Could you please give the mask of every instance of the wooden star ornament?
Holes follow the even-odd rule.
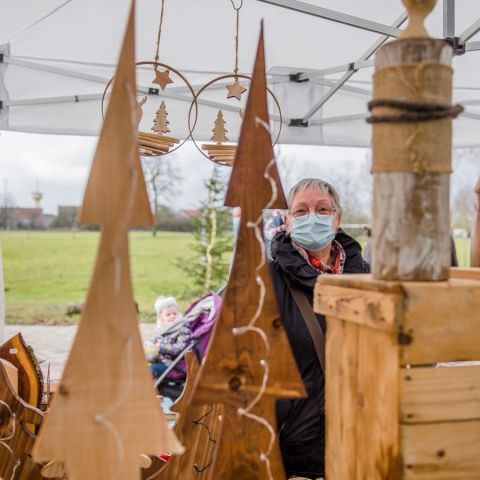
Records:
[[[151,82],[157,84],[162,88],[160,89],[164,90],[168,84],[170,84],[174,83],[169,74],[170,72],[168,69],[163,71],[156,69],[155,72],[155,79]]]
[[[239,100],[241,100],[241,95],[248,90],[239,83],[239,81],[237,77],[234,82],[232,84],[226,85],[226,87],[228,91],[227,98],[231,98],[234,97],[238,99]]]

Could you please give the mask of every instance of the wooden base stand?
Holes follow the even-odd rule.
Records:
[[[393,282],[379,281],[363,275],[320,276],[316,287],[315,310],[327,316],[326,365],[326,415],[327,423],[326,478],[338,480],[472,480],[480,478],[480,362],[480,316],[480,277],[465,279],[460,269],[448,282]]]

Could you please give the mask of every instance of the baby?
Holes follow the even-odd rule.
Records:
[[[158,297],[154,304],[157,318],[156,323],[156,337],[154,342],[146,342],[147,357],[150,363],[150,368],[155,379],[158,378],[165,372],[168,367],[191,342],[192,334],[189,324],[185,320],[180,310],[174,297]]]

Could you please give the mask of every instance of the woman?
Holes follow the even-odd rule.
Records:
[[[360,244],[339,228],[342,212],[338,194],[330,184],[319,179],[307,178],[299,182],[291,189],[288,199],[289,210],[286,220],[286,231],[277,233],[272,241],[271,248],[272,259],[270,263],[273,283],[280,311],[298,367],[309,398],[277,401],[277,420],[281,450],[287,477],[299,479],[318,479],[324,477],[325,423],[324,418],[324,382],[323,373],[312,338],[292,293],[292,289],[299,291],[307,298],[311,308],[313,300],[313,291],[318,274],[327,273],[335,274],[352,273],[369,273],[369,267],[362,257]],[[324,334],[326,330],[325,317],[316,314],[316,318]]]

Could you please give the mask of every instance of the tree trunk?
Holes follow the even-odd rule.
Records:
[[[374,123],[373,134],[373,250],[372,273],[375,278],[389,280],[438,281],[448,279],[450,261],[450,233],[449,188],[451,161],[451,118],[421,122]],[[451,71],[443,65],[449,65],[451,58],[451,49],[443,41],[427,38],[398,40],[385,45],[377,54],[374,87],[374,100],[393,100],[416,103],[451,105]],[[394,117],[406,113],[402,110],[383,106],[372,111],[374,115]],[[433,69],[440,64],[440,75]]]

